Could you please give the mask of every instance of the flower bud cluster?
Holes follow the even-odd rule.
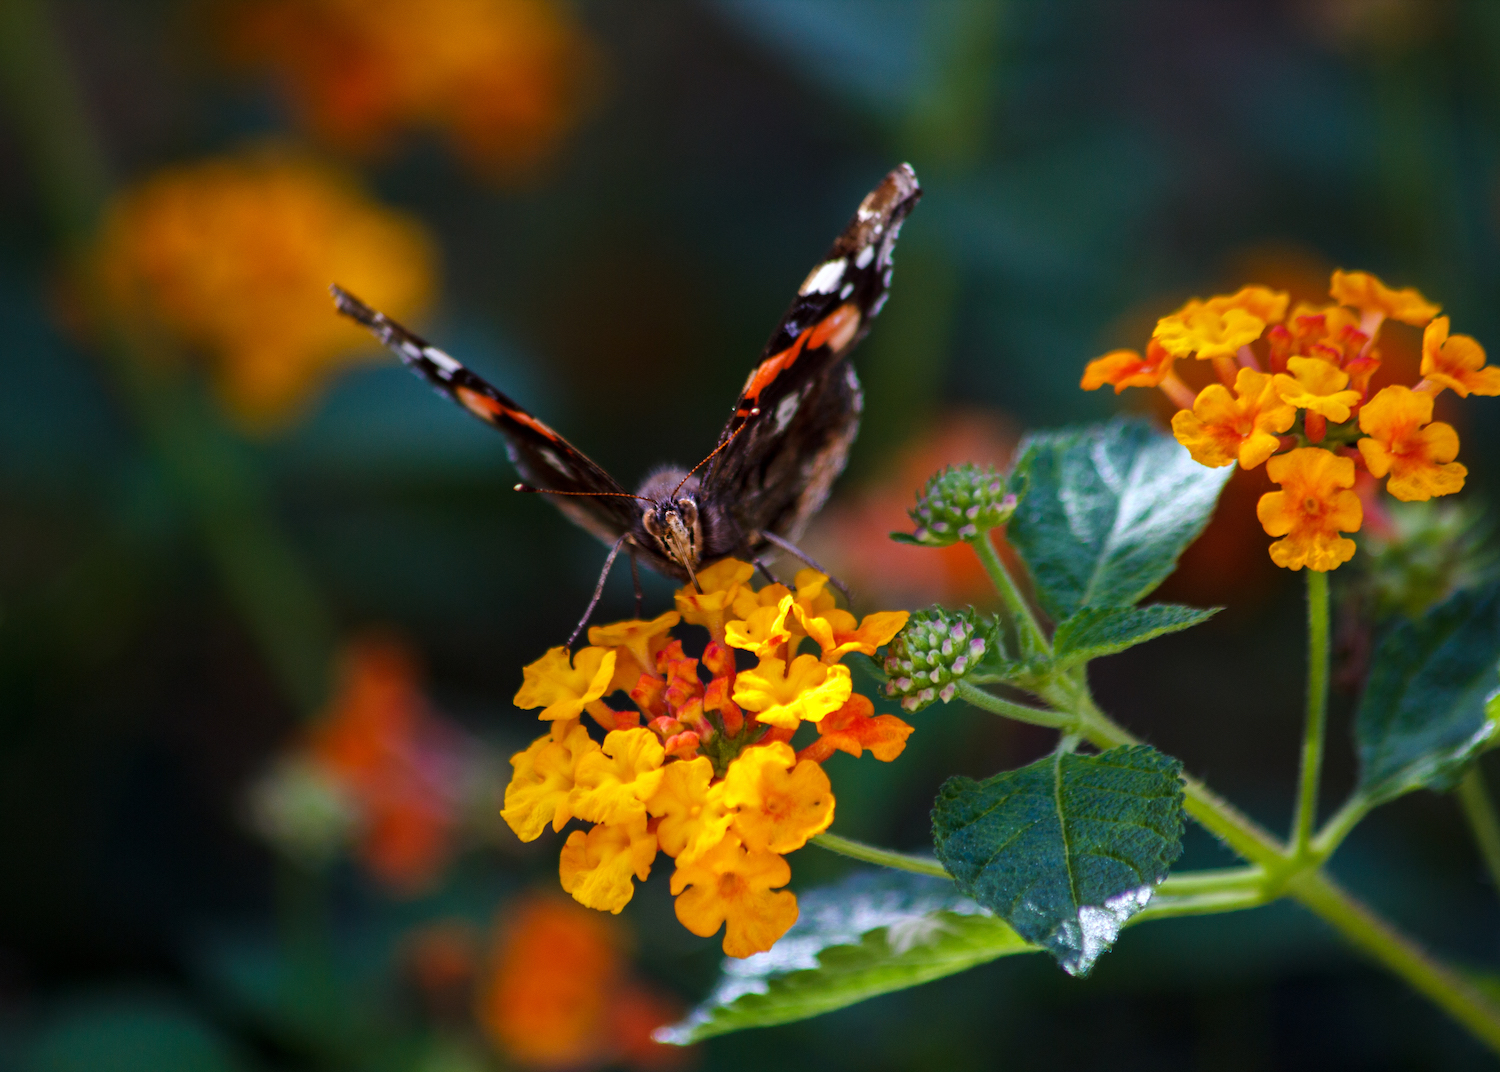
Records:
[[[905,628],[890,644],[884,666],[888,679],[886,695],[900,698],[903,709],[914,712],[939,699],[948,702],[954,695],[958,681],[968,674],[985,655],[991,642],[983,633],[972,610],[957,614],[937,607],[914,613]]]
[[[908,541],[928,546],[946,546],[1003,525],[1015,510],[1016,495],[1007,493],[1006,477],[990,467],[967,463],[948,467],[929,479],[909,514],[917,528]]]

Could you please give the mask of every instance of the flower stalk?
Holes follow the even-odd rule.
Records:
[[[1292,854],[1299,859],[1311,852],[1311,839],[1316,815],[1325,738],[1329,680],[1329,645],[1330,623],[1328,580],[1326,572],[1307,570],[1308,627],[1308,671],[1305,721],[1297,801],[1292,830]]]

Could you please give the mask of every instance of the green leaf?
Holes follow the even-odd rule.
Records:
[[[962,891],[1009,922],[1022,938],[1047,948],[1070,974],[1086,975],[1099,955],[1112,945],[1125,921],[1145,907],[1181,850],[1182,818],[1181,764],[1146,745],[1132,745],[1090,756],[1061,751],[1017,770],[1000,773],[981,783],[965,777],[951,777],[941,788],[933,809],[935,852]]]
[[[1500,581],[1473,588],[1461,590],[1416,621],[1400,620],[1385,634],[1377,648],[1356,719],[1355,734],[1361,769],[1358,791],[1374,805],[1424,786],[1442,789],[1452,788],[1463,768],[1497,733],[1486,707],[1500,688]]]
[[[657,1033],[659,1040],[683,1045],[737,1030],[796,1021],[841,1008],[883,993],[915,986],[1006,955],[1036,951],[1004,923],[988,914],[946,880],[896,871],[864,871],[836,885],[800,895],[800,919],[769,951],[743,960],[725,959],[721,980],[709,998],[681,1022]]]
[[[1089,607],[1076,612],[1058,625],[1053,638],[1055,661],[1058,666],[1067,667],[1106,655],[1113,654],[1168,633],[1184,630],[1207,620],[1223,608],[1202,609],[1172,604],[1155,604],[1136,608]]]
[[[1168,577],[1182,551],[1204,529],[1233,467],[1211,469],[1195,463],[1180,444],[1141,421],[1116,421],[1102,425],[1031,436],[1024,442],[1017,468],[1030,484],[1007,528],[1007,538],[1027,564],[1043,608],[1057,622],[1083,608],[1132,606]]]

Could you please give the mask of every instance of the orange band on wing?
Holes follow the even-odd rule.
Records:
[[[498,418],[507,417],[530,428],[549,440],[556,441],[560,438],[553,430],[529,414],[517,409],[507,407],[494,399],[468,388],[460,386],[454,390],[462,404],[474,414],[484,420],[492,422]]]
[[[803,331],[790,347],[766,359],[754,370],[743,391],[743,402],[738,412],[744,416],[757,401],[762,391],[784,371],[793,364],[805,349],[815,349],[826,345],[835,350],[842,349],[852,338],[859,326],[861,317],[858,307],[853,303],[845,303],[811,327]]]

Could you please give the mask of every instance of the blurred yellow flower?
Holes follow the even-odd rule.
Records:
[[[304,123],[327,142],[358,153],[381,149],[402,127],[425,126],[444,132],[470,164],[495,177],[513,177],[533,171],[553,153],[564,134],[575,124],[595,84],[593,48],[561,5],[549,0],[262,0],[237,4],[228,21],[226,37],[230,55],[242,64],[272,68]]]
[[[369,296],[394,316],[411,317],[431,298],[436,260],[431,240],[418,221],[373,202],[347,176],[308,160],[263,151],[166,169],[118,197],[108,209],[95,251],[95,262],[111,314],[128,322],[164,328],[209,359],[219,392],[232,414],[248,426],[263,427],[288,419],[334,369],[358,361],[385,358],[355,326],[332,314],[326,288],[335,280]]]

